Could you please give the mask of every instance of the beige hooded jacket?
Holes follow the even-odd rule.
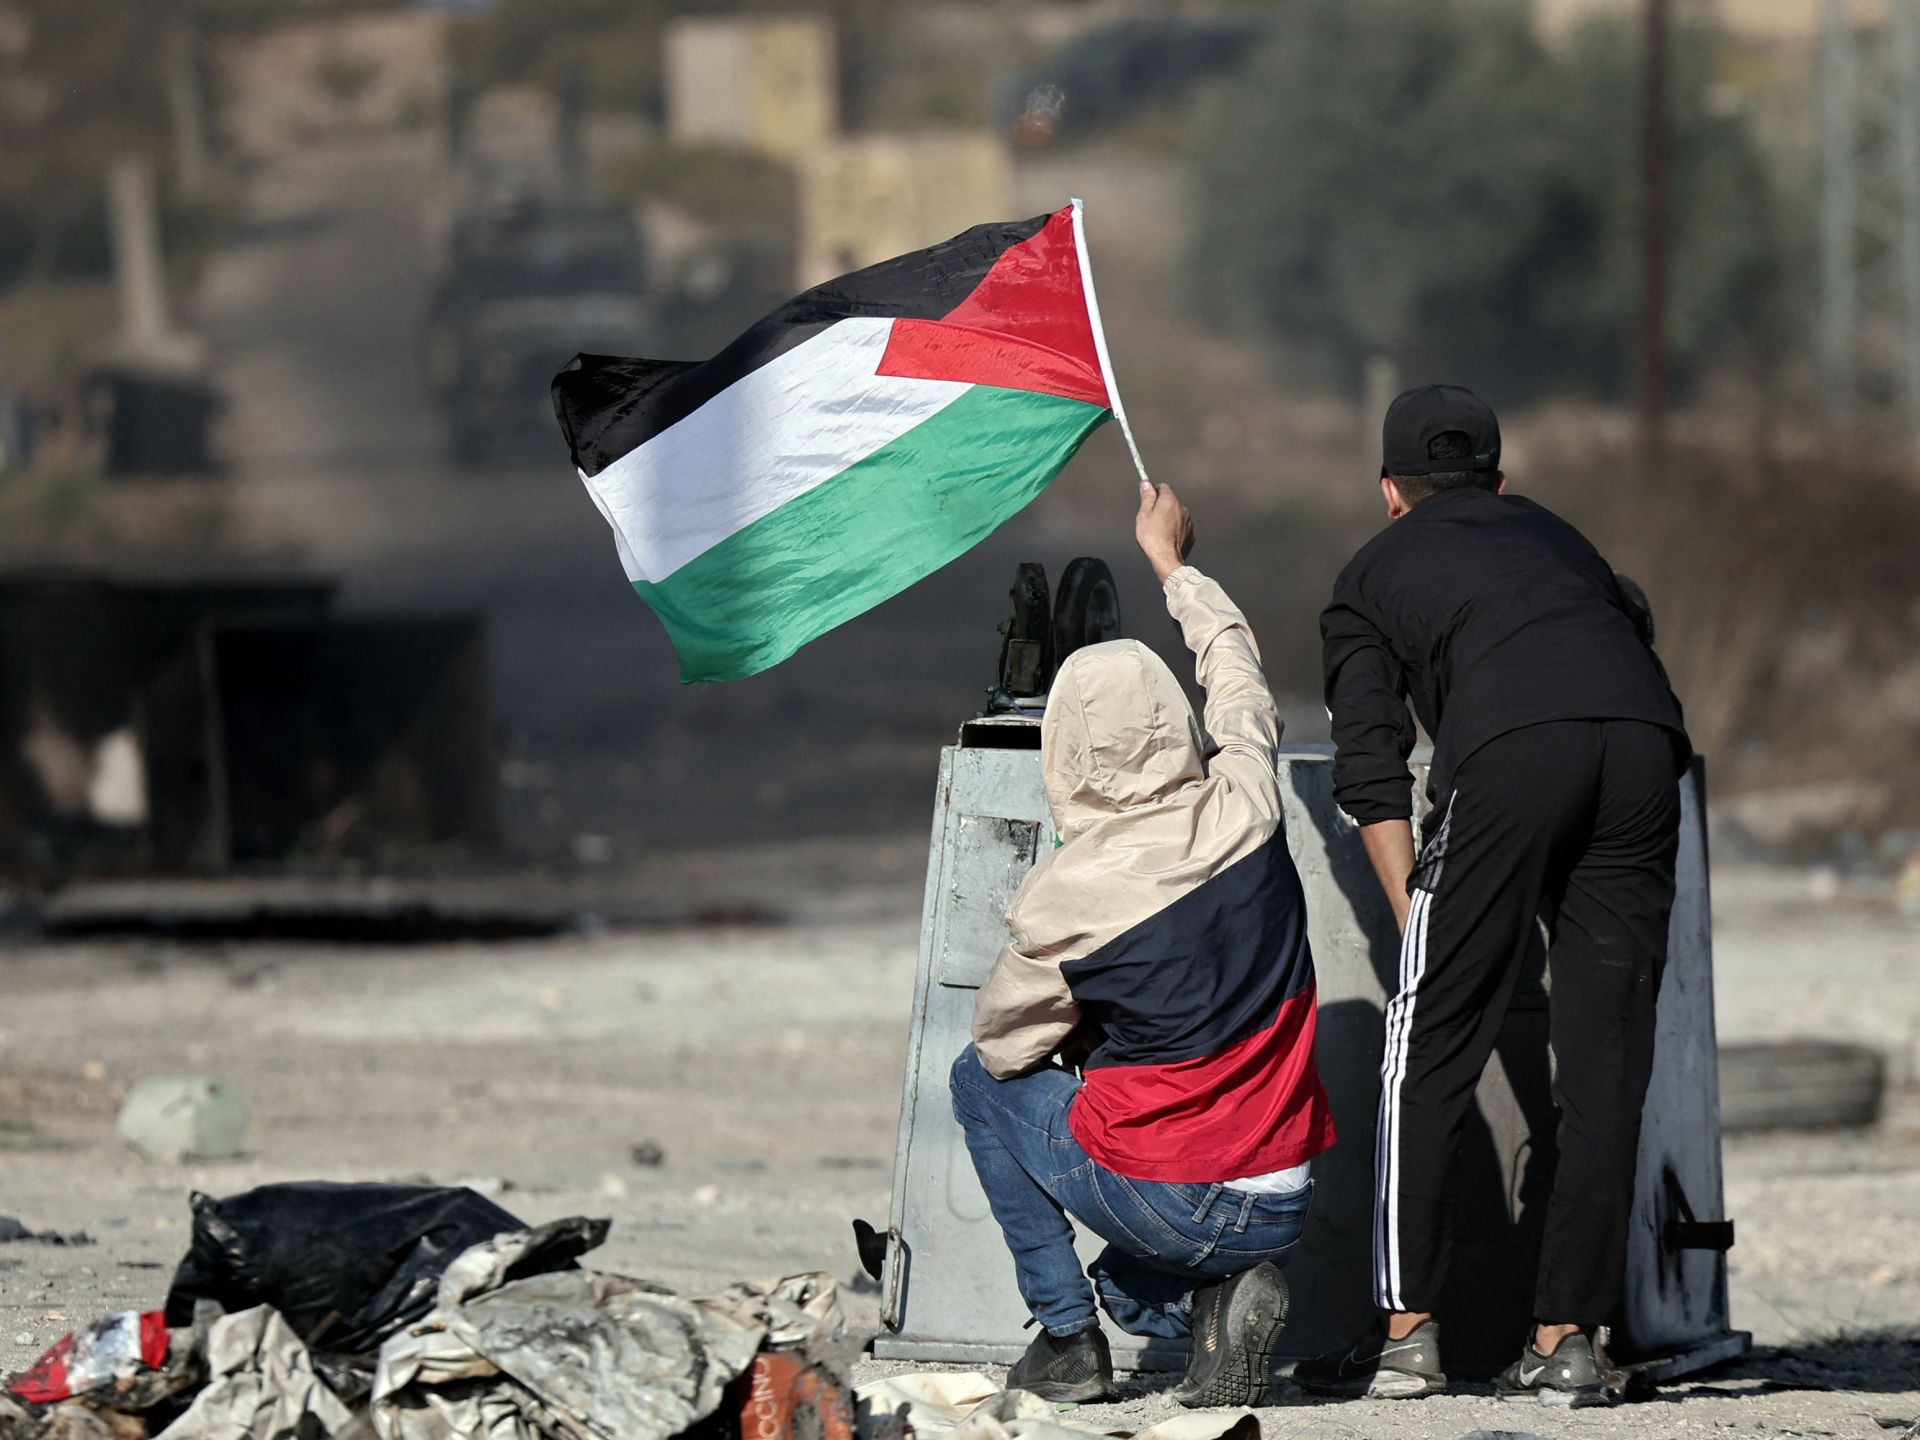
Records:
[[[1042,728],[1043,784],[1062,844],[1029,872],[1008,909],[1011,938],[977,998],[972,1036],[985,1069],[1003,1080],[1045,1063],[1084,1019],[1100,1039],[1069,1120],[1087,1150],[1119,1173],[1150,1179],[1225,1179],[1294,1165],[1331,1143],[1332,1129],[1312,1059],[1313,989],[1302,894],[1285,841],[1276,769],[1281,723],[1247,622],[1216,582],[1187,565],[1166,579],[1165,599],[1191,650],[1206,698],[1204,733],[1174,674],[1150,649],[1131,639],[1087,647],[1064,662],[1049,697]]]

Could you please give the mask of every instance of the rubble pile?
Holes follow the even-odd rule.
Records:
[[[1103,1433],[1067,1426],[1047,1401],[975,1373],[901,1375],[854,1389],[848,1380],[855,1352],[832,1278],[814,1272],[692,1296],[578,1264],[607,1238],[608,1220],[571,1217],[532,1227],[466,1187],[308,1183],[267,1186],[226,1199],[193,1194],[194,1234],[161,1309],[109,1315],[66,1337],[0,1392],[0,1440],[673,1440],[1092,1440]],[[1251,1411],[1182,1414],[1133,1440],[1258,1440]]]
[[[269,1186],[226,1200],[194,1195],[194,1238],[161,1310],[107,1316],[65,1338],[0,1394],[0,1440],[663,1440],[688,1433],[710,1440],[744,1440],[743,1417],[757,1418],[756,1440],[788,1435],[801,1411],[818,1440],[851,1440],[850,1353],[834,1283],[824,1275],[789,1276],[766,1288],[737,1283],[714,1295],[687,1297],[642,1280],[581,1268],[578,1259],[604,1242],[609,1222],[575,1217],[532,1228],[472,1191],[439,1187],[311,1184]]]

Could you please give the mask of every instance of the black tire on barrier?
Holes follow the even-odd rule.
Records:
[[[1719,1051],[1720,1111],[1723,1132],[1783,1129],[1817,1129],[1870,1126],[1877,1120],[1885,1083],[1885,1061],[1879,1051],[1860,1045],[1840,1042],[1793,1040],[1725,1045]]]
[[[1079,557],[1067,564],[1055,594],[1052,619],[1054,662],[1057,668],[1074,651],[1085,646],[1119,638],[1121,631],[1121,616],[1117,588],[1109,566],[1099,558]]]

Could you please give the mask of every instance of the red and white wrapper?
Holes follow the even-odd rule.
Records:
[[[114,1312],[61,1339],[30,1368],[8,1385],[12,1394],[31,1403],[48,1405],[112,1385],[116,1380],[134,1377],[145,1369],[159,1368],[167,1358],[169,1339],[163,1311],[137,1312]]]

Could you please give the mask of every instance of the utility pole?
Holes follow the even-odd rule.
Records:
[[[1819,364],[1827,418],[1833,425],[1897,433],[1916,458],[1920,458],[1920,0],[1889,0],[1867,7],[1854,0],[1822,0]]]
[[[1856,168],[1856,54],[1850,0],[1822,0],[1820,115],[1821,122],[1820,217],[1821,280],[1819,340],[1820,373],[1829,423],[1843,425],[1851,420],[1856,389],[1855,354],[1858,326],[1857,252],[1856,243],[1858,197]]]
[[[174,179],[180,193],[196,199],[205,195],[210,187],[212,172],[212,149],[201,37],[194,13],[189,9],[183,12],[167,36],[164,60],[173,145]]]
[[[1920,16],[1916,16],[1916,0],[1892,0],[1895,78],[1894,100],[1889,120],[1899,190],[1896,250],[1901,298],[1901,363],[1905,373],[1904,399],[1907,439],[1915,455],[1920,457]]]
[[[1641,121],[1641,222],[1638,368],[1641,447],[1646,463],[1658,471],[1665,467],[1669,403],[1668,332],[1669,230],[1668,119],[1670,0],[1644,0],[1644,32]]]

